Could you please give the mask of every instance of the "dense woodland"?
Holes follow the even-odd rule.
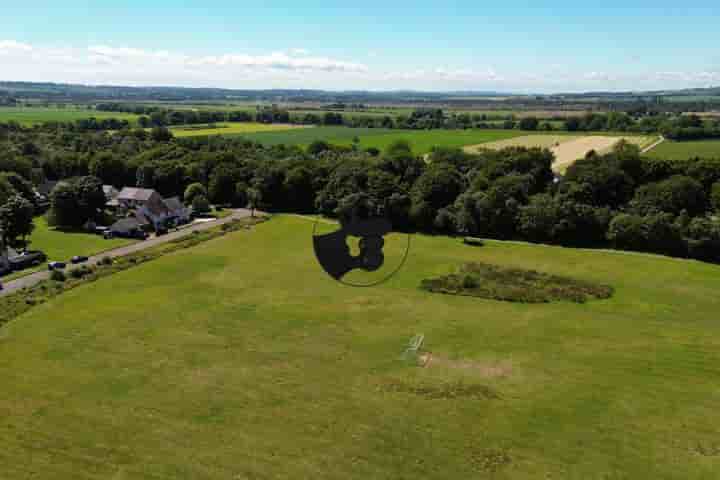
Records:
[[[414,155],[408,143],[399,142],[380,153],[316,142],[307,149],[282,146],[268,147],[239,139],[209,138],[173,138],[165,128],[152,131],[126,129],[113,134],[58,129],[50,131],[0,124],[0,217],[8,244],[21,243],[27,232],[22,219],[31,216],[35,202],[32,187],[46,180],[72,179],[52,193],[50,214],[56,224],[75,227],[102,213],[102,184],[153,188],[165,196],[184,196],[190,204],[208,197],[211,203],[241,206],[251,205],[278,212],[316,212],[334,217],[361,201],[391,218],[396,228],[412,231],[524,240],[573,246],[610,246],[720,262],[720,219],[715,215],[720,208],[720,160],[697,160],[680,162],[641,158],[637,148],[624,143],[607,155],[590,154],[570,167],[563,177],[556,177],[551,168],[553,157],[548,150],[515,148],[471,154],[452,149],[437,149],[425,160]]]

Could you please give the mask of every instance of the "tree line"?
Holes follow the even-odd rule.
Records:
[[[412,231],[523,240],[571,246],[606,247],[643,251],[720,262],[720,160],[669,161],[643,158],[636,147],[622,142],[612,152],[602,155],[592,152],[571,166],[562,177],[552,172],[553,155],[549,150],[516,148],[472,154],[455,149],[436,148],[426,159],[416,156],[407,142],[397,142],[382,152],[371,152],[317,142],[305,150],[295,146],[265,146],[241,139],[218,138],[174,138],[138,130],[123,130],[111,135],[101,132],[56,131],[52,133],[0,125],[0,137],[5,141],[0,153],[0,203],[20,216],[34,200],[33,186],[45,180],[72,179],[52,193],[52,213],[57,223],[76,227],[102,213],[102,185],[152,187],[165,197],[180,195],[189,204],[251,205],[278,212],[316,212],[336,217],[362,201],[391,219],[396,228]]]

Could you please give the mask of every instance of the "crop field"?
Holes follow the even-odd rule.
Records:
[[[387,283],[370,289],[347,288],[329,279],[313,261],[310,222],[292,216],[278,216],[252,230],[238,232],[82,286],[33,309],[0,329],[0,433],[0,470],[2,478],[104,479],[113,478],[227,479],[232,478],[400,478],[597,479],[604,478],[711,479],[720,476],[720,413],[716,388],[720,381],[719,266],[655,256],[490,241],[483,247],[471,247],[454,238],[415,236],[407,266]],[[534,270],[612,286],[616,293],[609,299],[578,303],[523,304],[429,293],[418,288],[423,279],[446,274],[468,261]],[[400,358],[409,338],[423,333],[431,361],[423,368]]]
[[[374,147],[382,150],[395,141],[400,140],[408,140],[418,154],[428,153],[434,146],[453,147],[460,147],[509,138],[522,135],[520,131],[494,130],[402,130],[332,127],[317,127],[317,128],[278,132],[263,132],[250,134],[241,136],[247,139],[271,145],[282,144],[306,146],[316,140],[323,140],[333,144],[342,145],[351,145],[354,136],[360,140],[359,147],[364,148]]]
[[[107,112],[92,110],[72,108],[65,109],[49,107],[50,108],[38,107],[23,108],[21,107],[0,107],[0,122],[5,122],[14,121],[24,125],[33,125],[48,122],[70,122],[93,117],[98,119],[115,118],[121,120],[125,119],[132,123],[136,120],[138,116],[133,114],[118,112]]]
[[[553,166],[555,170],[561,172],[577,160],[584,157],[589,151],[594,150],[599,153],[606,153],[621,140],[634,144],[642,149],[655,141],[657,137],[633,136],[614,136],[571,134],[539,134],[520,136],[504,140],[475,145],[467,146],[465,150],[472,153],[484,148],[500,149],[510,147],[531,147],[548,148],[555,154],[556,160]]]
[[[261,132],[276,132],[306,128],[312,128],[298,125],[282,124],[267,124],[252,122],[229,122],[223,123],[221,122],[213,125],[196,125],[171,127],[172,134],[177,137],[217,135],[234,135]]]
[[[673,141],[666,141],[651,150],[647,155],[651,157],[666,159],[685,160],[695,158],[720,158],[720,140],[701,140],[699,141],[685,141],[681,142]]]

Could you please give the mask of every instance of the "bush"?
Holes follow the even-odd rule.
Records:
[[[53,270],[50,276],[51,280],[58,282],[63,282],[67,279],[65,275],[62,271],[58,270]]]
[[[484,246],[484,242],[482,239],[473,237],[464,237],[463,242],[465,244],[471,246],[478,246],[476,247]]]

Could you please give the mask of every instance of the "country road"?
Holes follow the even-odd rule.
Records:
[[[232,214],[224,218],[202,223],[199,223],[159,237],[155,237],[123,247],[103,252],[90,258],[85,264],[90,264],[95,263],[104,257],[120,257],[128,255],[186,236],[194,231],[201,231],[225,224],[238,219],[249,217],[252,213],[247,209],[235,209]],[[50,277],[50,271],[40,271],[2,284],[4,289],[0,291],[0,297],[34,285]],[[261,212],[256,211],[256,214],[262,215]]]
[[[661,135],[658,140],[650,145],[643,149],[642,148],[641,154],[643,154],[647,153],[661,144],[665,141],[665,137]]]

